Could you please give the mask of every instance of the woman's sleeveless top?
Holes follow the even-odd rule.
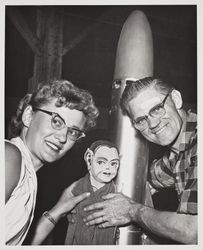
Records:
[[[22,157],[21,169],[20,178],[17,185],[13,191],[10,197],[5,206],[5,221],[6,245],[21,245],[28,231],[31,224],[33,218],[36,199],[37,187],[37,180],[36,173],[33,166],[29,150],[19,136],[8,141],[17,146],[21,153]]]

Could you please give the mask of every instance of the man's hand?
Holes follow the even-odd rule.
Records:
[[[95,211],[84,219],[86,223],[86,225],[89,225],[100,224],[99,227],[105,227],[125,225],[132,222],[134,216],[137,209],[137,205],[139,208],[139,204],[129,198],[121,193],[110,193],[105,196],[101,197],[105,200],[104,201],[93,204],[89,206],[84,209],[86,211],[91,211],[97,209],[97,211]]]

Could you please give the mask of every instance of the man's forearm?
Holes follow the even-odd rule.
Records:
[[[159,211],[145,206],[136,204],[137,205],[132,205],[132,209],[130,211],[132,222],[137,223],[142,227],[157,235],[171,239],[182,243],[189,244],[197,244],[197,216],[195,215],[177,214],[179,213],[173,212]]]
[[[197,244],[197,215],[193,215],[179,214],[175,212],[171,212],[159,211],[141,204],[120,193],[114,193],[103,196],[104,201],[93,204],[83,209],[90,214],[84,219],[84,220],[88,226],[98,224],[102,228],[113,226],[124,226],[133,223],[139,224],[140,226],[157,235],[163,237],[171,239],[182,243],[189,244]],[[89,211],[93,211],[92,213]]]

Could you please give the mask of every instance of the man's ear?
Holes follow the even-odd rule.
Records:
[[[172,90],[171,95],[171,97],[177,109],[181,109],[182,107],[183,102],[182,99],[181,93],[177,90],[173,89],[175,90]]]
[[[87,165],[88,170],[90,170],[91,164],[93,153],[89,148],[88,148],[85,153],[84,155],[84,159]]]
[[[25,109],[22,116],[22,121],[25,127],[29,127],[31,122],[33,113],[32,108],[29,104]]]

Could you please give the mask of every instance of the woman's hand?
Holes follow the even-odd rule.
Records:
[[[74,188],[78,181],[76,181],[64,190],[56,205],[50,210],[49,211],[49,212],[53,218],[57,221],[62,217],[64,216],[74,208],[78,203],[87,198],[87,197],[91,194],[87,192],[77,196],[74,196],[72,193],[73,188]]]
[[[77,183],[78,182],[74,182],[74,183],[65,189],[62,194],[57,203],[53,208],[48,211],[49,214],[55,222],[54,223],[48,219],[44,216],[41,217],[36,227],[31,244],[33,245],[37,245],[41,244],[48,235],[53,229],[56,223],[58,222],[60,218],[72,210],[79,202],[83,200],[91,194],[89,193],[84,193],[80,195],[76,196],[73,195],[72,192],[73,189]]]

